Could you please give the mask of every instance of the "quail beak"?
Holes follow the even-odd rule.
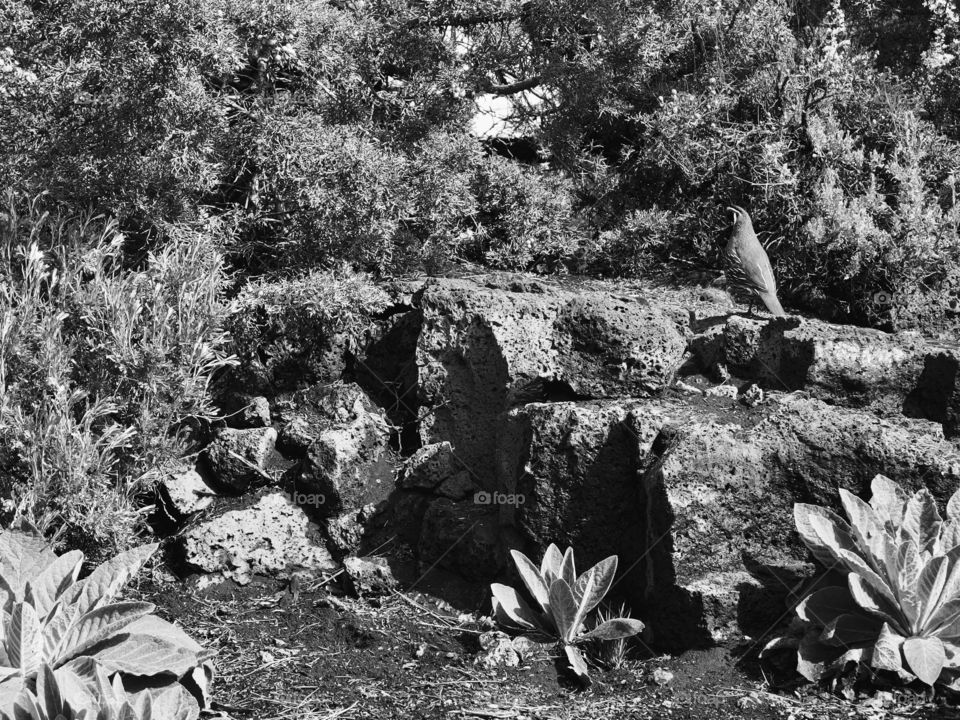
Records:
[[[737,209],[729,206],[725,208],[728,212],[732,214],[733,218],[732,224],[736,223],[739,213]]]

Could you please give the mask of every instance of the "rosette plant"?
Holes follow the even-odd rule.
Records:
[[[550,544],[539,567],[520,551],[512,550],[511,555],[525,586],[539,607],[537,612],[511,587],[497,583],[491,584],[494,613],[498,621],[503,625],[547,636],[556,640],[561,644],[571,668],[581,681],[589,682],[589,674],[586,662],[578,646],[592,640],[615,640],[632,636],[642,631],[645,626],[639,620],[623,617],[610,618],[587,632],[584,625],[588,614],[596,608],[610,589],[617,570],[617,556],[609,556],[578,576],[576,572],[572,547],[561,554],[556,544]]]
[[[0,534],[0,718],[39,716],[48,709],[57,707],[64,694],[73,700],[73,708],[87,707],[91,718],[108,717],[109,707],[126,704],[142,710],[152,705],[179,708],[176,719],[195,720],[199,715],[199,703],[188,687],[203,701],[212,669],[208,660],[213,653],[203,648],[176,626],[152,614],[155,607],[151,603],[118,601],[117,595],[157,549],[157,544],[145,545],[117,555],[80,579],[84,553],[73,551],[57,556],[35,529],[26,526],[21,530],[7,530]],[[139,689],[127,699],[118,700],[120,688],[127,680]],[[104,677],[116,691],[100,705],[97,699],[106,686]],[[58,695],[55,688],[69,688]]]
[[[817,589],[802,600],[796,609],[804,634],[793,641],[797,649],[798,671],[811,682],[841,671],[851,663],[894,673],[907,682],[917,679],[930,686],[938,683],[958,687],[960,674],[960,490],[946,504],[946,517],[941,516],[932,494],[925,488],[909,496],[891,479],[878,474],[872,481],[869,503],[841,488],[840,497],[849,522],[824,507],[799,503],[795,507],[795,520],[800,536],[817,560],[838,572],[844,583]],[[783,638],[768,644],[768,651],[785,645]]]
[[[119,674],[114,675],[112,682],[103,667],[89,658],[82,662],[54,670],[47,664],[42,665],[37,677],[35,693],[28,689],[21,692],[14,707],[13,720],[188,720],[196,716],[194,703],[175,686],[168,686],[155,693],[140,692],[131,695],[126,692]]]

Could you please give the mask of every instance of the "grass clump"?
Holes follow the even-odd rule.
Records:
[[[225,310],[218,298],[226,275],[214,240],[216,227],[170,227],[164,246],[131,268],[125,268],[124,236],[113,222],[102,217],[61,214],[56,207],[46,209],[41,198],[27,204],[12,199],[0,228],[0,451],[7,473],[6,514],[31,518],[42,528],[59,527],[79,546],[119,549],[130,545],[143,523],[142,503],[162,462],[189,450],[195,428],[214,413],[207,388],[215,371],[232,363],[226,352]]]

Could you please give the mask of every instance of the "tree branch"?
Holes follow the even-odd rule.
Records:
[[[532,89],[540,85],[543,79],[541,75],[536,75],[531,77],[508,84],[498,85],[491,83],[487,83],[483,89],[491,93],[499,95],[510,95]]]
[[[486,13],[471,15],[456,14],[432,18],[419,18],[408,22],[408,28],[427,27],[471,27],[477,25],[520,20],[528,14],[528,9],[525,7],[518,11]]]

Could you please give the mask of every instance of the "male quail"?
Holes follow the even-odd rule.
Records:
[[[776,283],[768,256],[755,234],[750,217],[746,210],[737,205],[726,208],[733,213],[734,221],[730,238],[724,250],[727,277],[729,284],[751,294],[748,312],[752,313],[754,298],[758,296],[773,316],[782,316],[786,315],[777,297],[776,290]]]

